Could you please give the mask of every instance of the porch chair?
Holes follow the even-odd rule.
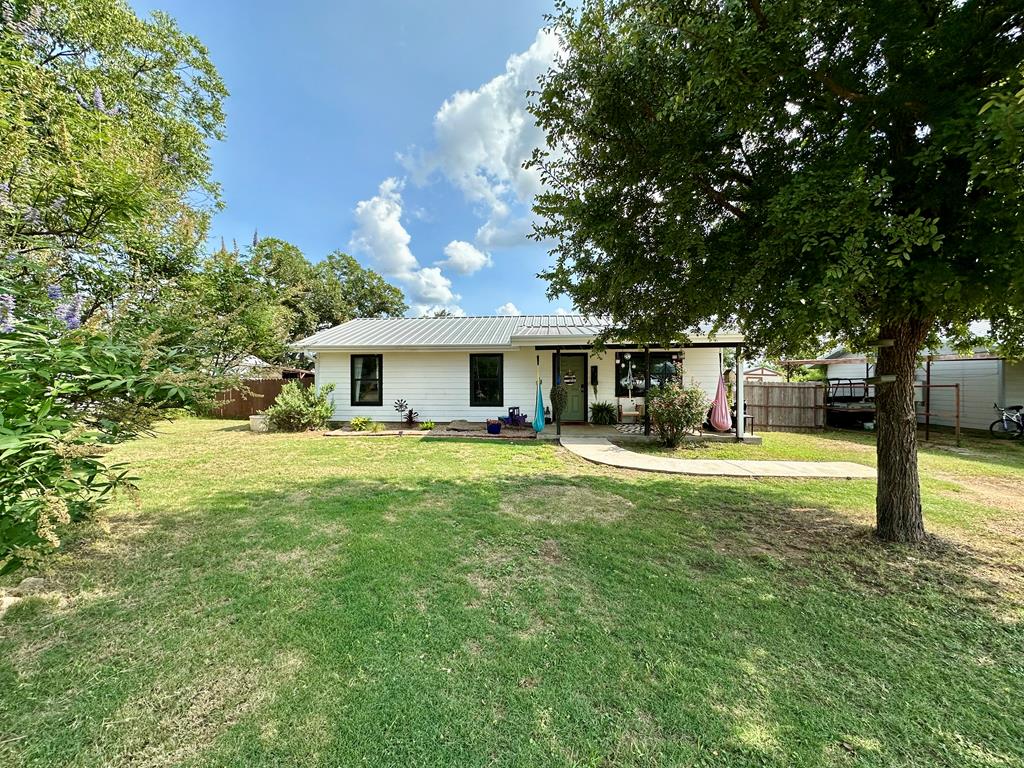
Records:
[[[624,423],[624,417],[631,417],[634,421],[634,423],[638,423],[643,420],[644,414],[644,402],[630,402],[629,407],[633,410],[625,410],[621,400],[618,403],[618,423]]]

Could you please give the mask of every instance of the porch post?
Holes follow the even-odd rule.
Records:
[[[650,358],[649,346],[644,348],[645,358],[645,383],[644,406],[644,434],[649,437],[651,432],[651,426],[649,408],[650,403],[649,399],[651,383]]]
[[[742,347],[737,344],[735,357],[736,363],[736,429],[737,441],[741,441],[745,435],[745,409],[744,386],[744,371],[742,353]]]
[[[554,375],[553,377],[555,386],[561,384],[560,361],[560,347],[556,347],[555,356]],[[556,417],[556,435],[561,436],[561,419],[562,415],[561,410],[559,410]]]

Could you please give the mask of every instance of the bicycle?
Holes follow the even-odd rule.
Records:
[[[991,437],[999,439],[1018,439],[1024,436],[1024,417],[1022,413],[1024,405],[1017,405],[1006,408],[1000,408],[998,404],[994,404],[994,409],[1000,412],[1000,417],[990,425],[989,430]]]

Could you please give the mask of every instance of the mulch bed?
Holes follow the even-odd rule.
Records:
[[[422,436],[437,437],[503,440],[516,439],[536,439],[536,434],[531,427],[510,427],[504,426],[498,435],[487,434],[485,422],[470,422],[463,420],[456,420],[446,425],[439,425],[431,430],[421,430],[417,428],[389,428],[378,431],[355,431],[348,428],[335,429],[324,433],[325,436],[334,437]]]

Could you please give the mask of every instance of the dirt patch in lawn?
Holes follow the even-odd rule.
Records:
[[[611,523],[622,519],[634,509],[634,503],[622,496],[583,485],[573,485],[554,482],[546,479],[542,482],[522,489],[511,490],[504,495],[500,507],[501,512],[528,522],[563,524],[586,522]]]
[[[788,568],[794,579],[804,581],[808,573],[820,573],[821,569],[846,573],[852,582],[867,592],[875,594],[897,594],[927,586],[995,611],[1004,617],[1017,613],[1024,604],[1024,568],[1007,549],[987,548],[982,542],[931,534],[923,544],[915,546],[882,543],[874,538],[870,519],[839,514],[827,509],[798,507],[734,509],[729,522],[739,526],[710,531],[709,543],[719,554],[734,557],[759,559],[768,558]]]
[[[547,538],[521,548],[481,546],[476,555],[463,561],[463,576],[476,593],[466,603],[466,608],[487,610],[492,622],[501,627],[503,631],[523,641],[532,640],[552,630],[553,616],[572,615],[574,620],[593,622],[609,628],[614,624],[607,602],[592,586],[583,572],[574,568],[561,543],[555,539]]]
[[[266,664],[254,663],[221,666],[208,670],[199,678],[187,684],[180,680],[159,680],[141,697],[126,704],[116,719],[123,734],[123,740],[117,753],[107,756],[110,766],[168,766],[191,762],[233,725],[272,701],[279,689],[294,678],[303,665],[303,657],[296,652],[282,651]]]
[[[993,477],[981,477],[941,474],[936,474],[937,478],[953,482],[960,486],[961,490],[943,490],[938,493],[944,497],[957,500],[965,500],[998,510],[1019,515],[1024,512],[1024,496],[1020,491],[1020,482],[1016,479]]]

